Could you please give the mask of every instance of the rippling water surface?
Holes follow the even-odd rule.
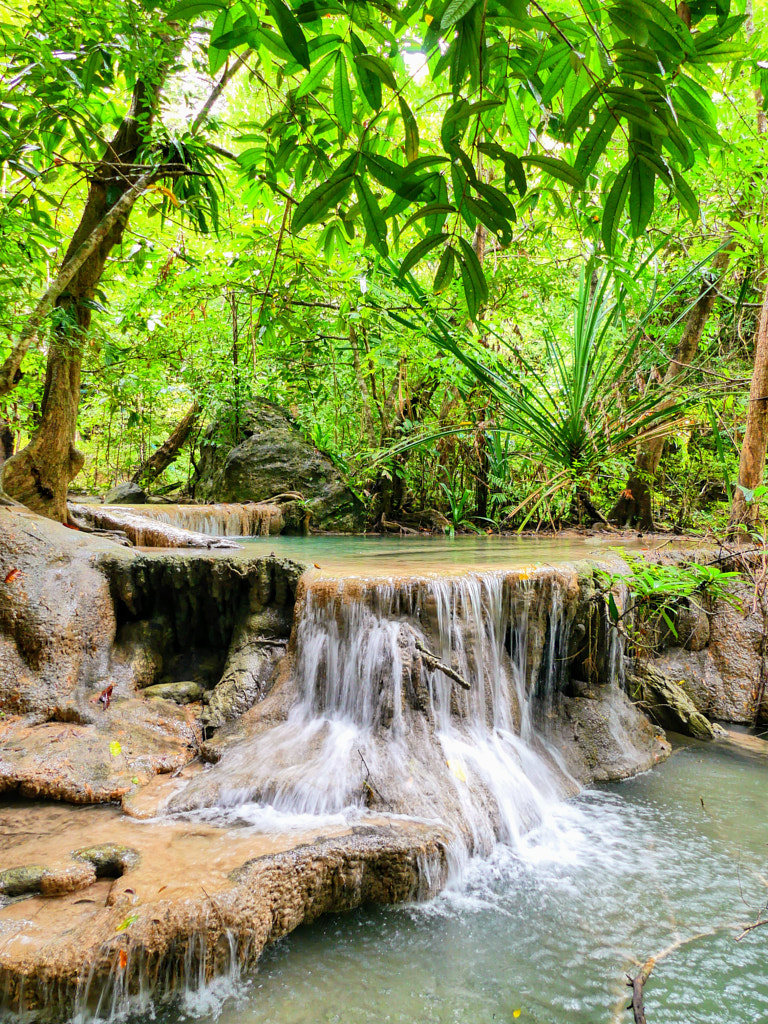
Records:
[[[749,921],[768,900],[768,766],[765,761],[720,747],[686,743],[665,765],[632,781],[588,792],[562,806],[548,832],[532,835],[516,854],[500,846],[489,860],[472,863],[462,881],[429,905],[369,910],[326,918],[293,934],[266,952],[256,973],[236,984],[229,981],[190,995],[154,1020],[227,1024],[485,1024],[520,1021],[541,1024],[602,1024],[631,1021],[624,973],[678,940],[685,944],[657,966],[646,988],[647,1024],[751,1024],[768,1021],[768,926],[735,943],[740,923]]]

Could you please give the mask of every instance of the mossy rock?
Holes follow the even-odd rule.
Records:
[[[105,843],[71,852],[74,859],[91,863],[95,869],[97,878],[118,878],[133,868],[137,866],[140,861],[140,854],[135,850],[122,844],[114,843]]]
[[[205,690],[195,681],[179,681],[155,684],[143,689],[141,694],[146,697],[170,700],[178,704],[186,704],[202,700]]]
[[[15,897],[35,894],[41,891],[43,877],[48,869],[39,865],[29,865],[3,870],[0,874],[0,894],[10,897]]]

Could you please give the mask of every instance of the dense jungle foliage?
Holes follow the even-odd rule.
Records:
[[[137,472],[196,401],[202,410],[178,459],[152,484],[155,492],[182,495],[193,472],[198,438],[209,422],[236,417],[252,395],[286,406],[315,444],[334,459],[377,520],[444,529],[504,529],[606,519],[685,530],[725,530],[734,493],[756,523],[765,460],[758,421],[745,436],[748,407],[760,408],[761,313],[765,294],[766,110],[768,59],[765,3],[746,0],[580,0],[286,0],[109,0],[95,7],[80,0],[3,4],[0,34],[0,361],[1,491],[59,519],[67,489],[100,493]],[[743,467],[746,449],[757,450],[758,470]]]

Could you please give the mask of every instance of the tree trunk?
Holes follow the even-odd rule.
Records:
[[[638,444],[635,465],[624,488],[609,516],[609,520],[625,525],[636,525],[643,530],[653,529],[651,490],[652,482],[657,472],[665,442],[663,435],[646,441],[640,440]],[[665,374],[662,386],[668,389],[675,380],[695,359],[706,324],[717,298],[717,286],[728,267],[733,241],[728,237],[724,246],[713,259],[712,274],[706,276],[701,284],[697,300],[688,314],[684,330]],[[674,398],[671,394],[660,402],[661,408],[667,408],[673,404]]]
[[[82,467],[84,458],[75,447],[75,439],[82,359],[91,319],[91,306],[108,257],[113,247],[120,242],[132,208],[140,192],[135,186],[144,178],[133,165],[140,147],[148,138],[161,87],[161,76],[149,86],[141,80],[135,85],[131,107],[92,177],[84,211],[65,256],[64,268],[90,245],[88,254],[54,303],[58,314],[50,342],[40,423],[27,446],[4,464],[0,483],[6,494],[39,513],[63,522],[67,519],[66,501],[68,485]],[[110,222],[107,215],[119,204],[120,214]]]
[[[738,484],[734,491],[728,531],[734,534],[741,527],[752,527],[756,522],[759,510],[758,502],[748,501],[742,488],[752,491],[763,483],[768,439],[768,282],[766,282],[759,324],[756,336],[754,362],[745,432],[740,456]]]
[[[147,486],[163,473],[166,468],[171,465],[190,436],[200,415],[201,408],[196,399],[164,443],[142,464],[132,477],[133,482],[143,487]]]
[[[9,423],[0,420],[0,467],[14,454],[14,436]]]

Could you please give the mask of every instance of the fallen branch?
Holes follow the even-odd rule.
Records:
[[[455,682],[461,687],[466,690],[471,690],[471,684],[449,665],[439,659],[427,649],[423,641],[411,627],[408,627],[414,638],[414,645],[422,660],[427,666],[434,671],[439,671]]]

